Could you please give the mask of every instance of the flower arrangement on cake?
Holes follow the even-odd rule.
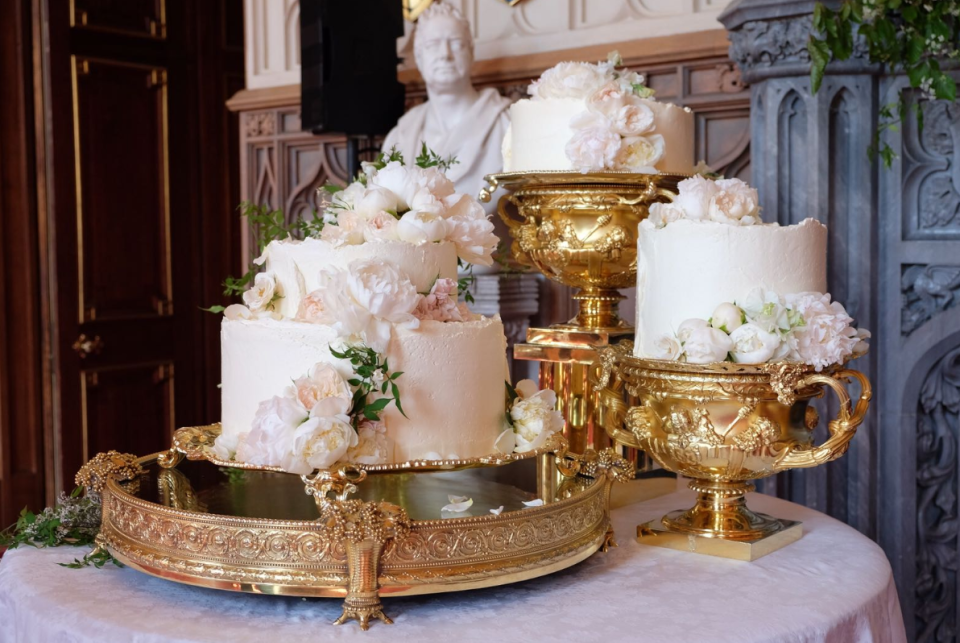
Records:
[[[693,310],[712,300],[712,315],[679,317],[679,326],[642,309],[638,332],[639,356],[698,364],[725,362],[752,364],[787,361],[806,364],[818,371],[866,353],[869,331],[858,329],[842,304],[825,292],[826,228],[810,218],[795,227],[762,222],[757,191],[740,179],[713,179],[698,175],[680,182],[673,202],[652,204],[648,217],[640,225],[641,280],[651,283],[654,274],[660,276],[651,289],[662,287],[668,271],[682,270],[687,280],[685,301],[673,304],[672,309]],[[672,327],[669,333],[642,333],[667,324]],[[690,290],[705,283],[699,298]]]

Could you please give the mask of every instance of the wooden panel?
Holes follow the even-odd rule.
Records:
[[[75,57],[74,68],[76,86],[75,123],[77,170],[80,180],[77,197],[77,223],[81,244],[79,253],[80,295],[80,319],[84,321],[141,315],[169,314],[172,302],[170,264],[167,149],[167,122],[166,70]]]
[[[135,36],[155,38],[162,38],[166,37],[165,0],[71,0],[71,22],[74,27]]]
[[[87,460],[97,453],[113,449],[123,452],[145,455],[169,448],[174,428],[173,365],[169,364],[140,366],[99,371],[86,371],[81,380],[81,396],[83,431],[83,459]]]

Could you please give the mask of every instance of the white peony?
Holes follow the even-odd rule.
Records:
[[[724,332],[706,325],[694,329],[683,344],[684,353],[687,362],[697,364],[707,364],[725,361],[733,348],[733,343],[728,335]]]
[[[675,360],[679,359],[683,352],[683,347],[678,339],[670,335],[662,335],[654,341],[654,354],[651,356],[655,359],[666,360]]]
[[[541,100],[553,98],[572,98],[585,99],[613,77],[607,66],[598,65],[581,62],[563,62],[545,71],[540,78],[529,86],[528,92],[533,100]]]
[[[649,205],[648,215],[640,224],[647,229],[657,229],[662,228],[671,223],[684,218],[684,210],[674,203],[662,203],[658,202]]]
[[[455,193],[455,185],[437,166],[425,168],[411,168],[413,171],[413,179],[419,187],[424,188],[438,199],[443,199],[452,195]]]
[[[345,335],[362,334],[368,346],[381,353],[386,350],[392,331],[391,324],[402,324],[409,328],[419,327],[419,321],[412,313],[419,301],[420,296],[410,281],[391,264],[378,261],[355,261],[350,264],[345,274],[343,285],[348,307],[360,309],[343,315],[337,310],[338,322],[343,321]]]
[[[360,464],[381,464],[387,462],[390,456],[389,441],[386,435],[386,429],[383,423],[378,421],[363,421],[358,428],[358,439],[357,444],[349,449],[344,459],[348,462]]]
[[[356,206],[355,210],[362,218],[367,219],[382,211],[397,212],[398,198],[393,192],[381,187],[373,187],[366,190]]]
[[[363,228],[363,237],[366,242],[377,241],[386,241],[399,240],[398,227],[398,220],[391,212],[380,211],[367,219],[364,223]]]
[[[211,450],[214,456],[223,461],[230,461],[234,459],[240,440],[241,435],[246,436],[246,433],[240,434],[227,434],[221,433],[215,440],[214,444]]]
[[[420,187],[417,178],[412,170],[417,168],[408,167],[397,161],[393,161],[386,164],[384,168],[380,169],[370,181],[372,187],[384,188],[393,194],[397,200],[396,208],[398,212],[404,212],[409,209],[414,195]]]
[[[567,143],[565,147],[566,156],[582,173],[613,168],[617,166],[617,158],[620,152],[621,144],[621,137],[608,128],[600,127],[579,130]]]
[[[677,339],[683,344],[689,339],[693,332],[700,329],[704,329],[709,327],[708,321],[698,318],[690,318],[681,323],[677,330]]]
[[[415,210],[410,210],[401,217],[397,226],[397,233],[400,240],[408,243],[415,244],[431,243],[443,240],[448,232],[444,220],[440,214],[426,210],[421,211]]]
[[[455,195],[446,199],[448,217],[445,221],[445,238],[456,245],[458,256],[467,263],[490,267],[493,262],[493,254],[499,243],[499,239],[494,233],[494,226],[482,206],[470,195]]]
[[[853,354],[854,349],[861,340],[852,325],[853,320],[839,302],[832,302],[829,294],[808,292],[789,295],[785,298],[787,306],[803,317],[803,324],[795,328],[793,334],[797,342],[796,350],[801,362],[814,366],[818,372],[828,366],[841,363]]]
[[[306,409],[297,401],[288,397],[275,396],[269,400],[260,403],[252,424],[251,430],[236,446],[236,460],[251,464],[269,466],[281,466],[293,446],[294,432],[309,417]]]
[[[350,423],[350,418],[344,415],[325,417],[313,417],[301,424],[294,432],[291,449],[286,453],[280,465],[285,471],[302,475],[309,474],[316,469],[327,469],[342,459],[349,449],[357,444],[359,438]]]
[[[705,219],[708,215],[711,200],[719,190],[715,182],[699,175],[681,181],[678,185],[678,194],[674,201],[676,205],[682,208],[687,219],[700,220]]]
[[[730,339],[734,345],[732,351],[736,363],[758,364],[768,362],[775,354],[781,343],[779,336],[774,333],[767,332],[755,324],[749,322],[738,327],[730,334]]]
[[[364,243],[364,229],[365,219],[355,211],[344,211],[337,217],[336,224],[329,224],[324,226],[320,236],[321,240],[330,243],[336,247],[344,245],[358,245]]]
[[[612,81],[606,83],[590,94],[585,101],[588,110],[605,116],[612,119],[623,107],[629,104],[629,95],[617,83]]]
[[[665,150],[665,141],[661,134],[653,134],[645,136],[631,136],[622,139],[621,146],[616,158],[616,166],[620,169],[626,169],[636,171],[656,172],[656,165],[663,157]]]
[[[278,284],[272,272],[262,272],[257,274],[254,280],[254,284],[251,288],[244,292],[242,297],[247,307],[254,313],[270,309],[275,296],[279,296]]]
[[[753,225],[759,223],[759,199],[757,190],[752,188],[740,179],[723,179],[715,182],[718,191],[712,197],[708,207],[708,218],[714,222],[738,225]]]
[[[524,452],[535,449],[543,445],[549,436],[563,429],[564,423],[562,414],[555,409],[557,401],[556,395],[554,391],[547,389],[538,392],[532,396],[515,400],[510,412],[513,423],[516,444],[515,451]]]
[[[367,189],[361,182],[353,182],[344,189],[334,193],[330,196],[331,202],[324,210],[324,222],[329,223],[335,220],[338,215],[340,210],[354,210]]]
[[[721,303],[713,312],[710,323],[715,328],[731,333],[743,324],[744,311],[734,304],[728,303]]]
[[[295,395],[299,403],[310,413],[311,417],[340,415],[348,413],[353,403],[353,394],[348,384],[335,368],[329,364],[323,363],[317,363],[311,370],[308,375],[294,380]]]
[[[779,294],[772,291],[765,291],[760,288],[755,288],[737,302],[748,318],[752,322],[768,333],[777,331],[786,332],[791,328],[791,317]]]

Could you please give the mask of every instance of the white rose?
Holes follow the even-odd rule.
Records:
[[[645,136],[634,136],[623,138],[620,149],[616,158],[616,166],[620,169],[627,169],[637,171],[644,170],[650,172],[656,172],[655,166],[663,157],[665,150],[665,141],[661,134],[653,134]]]
[[[266,310],[271,307],[275,296],[279,295],[277,282],[272,272],[261,272],[256,275],[253,286],[242,294],[243,300],[247,307],[253,312],[258,312]]]
[[[711,317],[711,325],[715,328],[731,333],[742,325],[744,313],[739,307],[734,304],[728,303],[721,303],[714,311]]]
[[[302,475],[309,474],[315,469],[327,469],[344,457],[348,449],[356,445],[358,440],[357,434],[350,424],[350,418],[345,415],[328,417],[315,417],[309,419],[298,427],[294,433],[292,447],[285,456],[280,466],[286,471]]]
[[[749,322],[739,326],[731,333],[730,338],[734,345],[732,352],[737,363],[757,364],[769,361],[775,354],[781,343],[779,335],[767,332],[755,324]]]
[[[737,302],[748,318],[752,322],[767,332],[788,331],[791,327],[789,311],[778,294],[772,291],[765,291],[760,288],[754,288],[746,296]]]
[[[356,205],[355,210],[361,217],[368,219],[373,216],[382,211],[397,211],[398,199],[394,193],[382,187],[372,187],[364,192],[363,196]]]
[[[261,402],[255,415],[250,432],[238,444],[236,450],[236,460],[252,464],[270,466],[280,466],[292,447],[295,431],[307,418],[307,410],[295,400],[287,397],[276,396],[267,401]]]
[[[704,326],[693,330],[683,345],[684,353],[687,362],[697,364],[707,364],[725,361],[733,348],[733,343],[728,335],[722,331],[713,328],[709,326]]]
[[[249,320],[257,318],[247,307],[241,304],[233,304],[224,308],[224,317],[228,320]]]
[[[548,389],[540,391],[531,397],[516,399],[510,411],[510,415],[513,420],[516,444],[515,448],[516,452],[526,452],[542,446],[550,435],[563,429],[564,421],[561,413],[555,410],[557,398],[554,391]]]
[[[678,184],[678,194],[673,202],[683,209],[688,219],[701,220],[707,217],[711,200],[719,190],[714,181],[698,175],[682,181]]]
[[[696,330],[708,328],[709,326],[708,321],[698,318],[690,318],[681,323],[677,330],[677,337],[681,343],[685,343],[690,337],[692,333]]]
[[[789,295],[785,298],[787,306],[802,316],[804,323],[794,329],[793,334],[797,343],[796,349],[801,361],[814,367],[818,371],[828,366],[840,363],[853,354],[854,347],[861,341],[852,325],[853,320],[839,302],[832,302],[829,294],[807,292]]]
[[[323,292],[318,290],[309,293],[301,299],[296,313],[294,317],[295,320],[309,323],[322,324],[329,324],[333,322],[333,311],[328,310],[324,302]]]
[[[313,367],[308,375],[294,380],[295,395],[299,403],[310,413],[311,417],[340,415],[348,413],[353,403],[353,394],[348,384],[335,368],[329,364],[319,363]]]
[[[605,116],[612,119],[620,110],[620,109],[628,104],[628,96],[616,82],[608,82],[603,85],[593,92],[587,97],[585,102],[588,110]]]
[[[573,165],[583,173],[594,171],[614,168],[621,148],[621,139],[619,135],[606,128],[591,128],[577,131],[566,145],[565,150],[566,155]]]
[[[358,428],[358,443],[349,449],[344,460],[348,462],[359,464],[381,464],[387,462],[390,456],[389,440],[386,435],[386,430],[384,424],[378,421],[363,421]]]
[[[647,229],[660,229],[671,223],[684,218],[684,211],[677,205],[673,203],[662,203],[659,202],[649,205],[648,215],[640,224]]]
[[[439,214],[427,211],[410,210],[401,217],[397,226],[397,233],[400,240],[412,244],[430,243],[443,240],[447,231],[444,220]]]
[[[639,136],[650,131],[654,125],[654,113],[650,107],[640,102],[625,104],[615,113],[610,116],[614,131],[625,137]]]
[[[394,215],[385,211],[380,211],[369,218],[364,222],[363,231],[364,240],[368,242],[382,240],[382,241],[399,240],[398,227],[398,221]]]
[[[708,210],[709,219],[717,222],[738,225],[753,225],[759,222],[759,200],[757,190],[750,187],[740,179],[725,179],[715,181],[718,191],[711,199]]]
[[[575,98],[584,99],[612,78],[612,74],[604,67],[592,64],[580,62],[563,62],[545,71],[541,77],[530,86],[528,92],[534,101],[552,98]]]
[[[474,198],[467,195],[455,195],[446,199],[448,218],[444,219],[446,227],[444,237],[456,245],[458,256],[467,263],[490,267],[493,262],[493,254],[499,243],[499,239],[494,233],[494,226],[486,212]]]
[[[655,359],[666,360],[675,360],[679,359],[683,352],[683,348],[677,338],[669,335],[662,335],[654,341],[654,354],[651,356]]]
[[[238,434],[227,434],[221,433],[215,440],[214,444],[210,451],[218,458],[223,461],[230,461],[234,459],[240,440],[241,435],[246,436],[248,433]]]

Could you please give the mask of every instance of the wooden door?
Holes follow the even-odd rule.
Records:
[[[98,452],[113,449],[143,455],[168,448],[174,427],[212,420],[205,386],[215,386],[213,355],[203,347],[209,324],[200,310],[232,263],[215,244],[212,259],[205,254],[205,237],[218,227],[230,238],[229,222],[215,226],[232,206],[237,161],[230,162],[226,126],[227,70],[235,76],[241,56],[232,29],[242,8],[237,0],[195,2],[185,0],[51,0],[47,3],[49,136],[52,174],[52,299],[56,305],[50,320],[55,329],[54,450],[59,487],[69,487],[79,466]]]

